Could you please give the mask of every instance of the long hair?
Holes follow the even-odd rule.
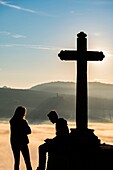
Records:
[[[16,109],[12,118],[14,119],[18,119],[19,120],[24,118],[22,117],[24,117],[27,110],[26,108],[22,106],[18,106]]]

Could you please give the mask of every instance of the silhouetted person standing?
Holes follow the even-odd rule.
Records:
[[[56,136],[52,139],[46,139],[44,144],[40,145],[39,148],[39,167],[38,165],[37,170],[45,170],[46,160],[46,153],[50,151],[55,149],[59,144],[66,140],[69,134],[69,130],[68,128],[67,121],[63,118],[59,118],[57,112],[53,110],[51,111],[47,114],[47,115],[50,121],[54,124],[55,124],[56,128]]]
[[[11,145],[14,157],[14,170],[19,170],[20,158],[20,150],[22,154],[23,155],[27,170],[32,170],[30,159],[29,149],[28,146],[29,140],[27,135],[30,134],[31,134],[31,130],[25,118],[26,118],[27,109],[25,108],[26,107],[21,106],[17,107],[13,116],[10,120],[10,132],[11,130],[10,139]]]

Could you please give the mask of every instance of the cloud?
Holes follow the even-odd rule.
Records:
[[[14,5],[4,1],[0,1],[0,4],[4,6],[5,6],[19,10],[27,12],[32,13],[39,15],[45,16],[49,16],[53,17],[54,16],[40,11],[36,11],[31,9],[21,7],[21,6]]]
[[[17,34],[13,35],[12,36],[12,37],[17,38],[26,38],[26,36]]]
[[[63,49],[59,47],[47,46],[40,45],[28,44],[0,44],[0,48],[6,48],[15,47],[19,47],[30,48],[38,50],[53,50],[58,51],[56,50],[60,50]]]
[[[0,31],[0,35],[6,36],[12,34],[10,32],[4,31]]]
[[[47,46],[34,44],[0,44],[0,48],[13,48],[14,47],[25,48],[39,50],[47,50],[54,51],[69,50],[74,50],[76,49],[72,49],[63,47]]]
[[[0,31],[0,37],[1,35],[4,36],[10,36],[14,38],[26,38],[26,36],[24,35],[18,34],[14,34],[10,32],[4,31]]]
[[[100,32],[96,32],[95,31],[94,36],[98,36],[97,37],[101,35],[101,33]]]
[[[72,15],[81,16],[84,14],[81,12],[77,12],[73,10],[72,10],[68,12]]]
[[[76,12],[73,10],[71,10],[70,13],[73,14]]]
[[[27,48],[29,48],[41,50],[58,50],[60,48],[58,47],[47,46],[37,45],[28,45]]]
[[[35,11],[30,9],[24,8],[21,7],[16,5],[10,4],[4,1],[0,1],[0,4],[5,6],[19,10],[20,10],[32,13],[38,13]]]

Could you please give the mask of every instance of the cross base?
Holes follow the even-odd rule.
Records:
[[[98,137],[94,134],[94,130],[92,129],[87,129],[89,128],[83,129],[75,128],[77,129],[71,129],[70,138],[71,142],[73,146],[73,148],[79,147],[83,149],[93,148],[97,148],[100,147],[100,139],[98,139]]]

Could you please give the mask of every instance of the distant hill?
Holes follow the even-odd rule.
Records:
[[[31,90],[40,91],[50,92],[52,93],[67,94],[71,95],[75,94],[75,87],[76,89],[75,84],[74,82],[62,82],[58,81],[56,82],[52,82],[41,84],[34,86],[31,88],[30,87]]]
[[[71,95],[76,94],[76,83],[72,82],[62,82],[59,81],[55,82],[51,82],[38,85],[34,86],[31,88],[29,89],[36,91],[42,91],[54,93],[65,94],[69,94]],[[105,98],[109,99],[113,99],[113,84],[106,84],[98,82],[89,82],[88,85],[88,96],[94,97]]]
[[[109,99],[113,99],[113,84],[106,84],[98,82],[92,82],[88,83],[88,95],[92,97],[102,98]]]
[[[63,82],[57,81],[59,82],[51,82],[38,85],[33,87],[29,89],[22,90],[22,89],[0,88],[0,119],[7,119],[5,118],[11,119],[9,118],[13,115],[15,108],[19,105],[23,105],[27,107],[28,111],[27,117],[30,123],[36,123],[42,121],[40,122],[47,120],[47,115],[46,117],[47,112],[48,112],[53,109],[57,110],[60,116],[64,117],[68,120],[75,120],[76,95],[76,84],[73,82]],[[92,82],[88,83],[88,99],[89,121],[94,121],[107,122],[112,121],[113,117],[113,85],[109,84],[105,84],[97,82]]]
[[[14,111],[17,106],[22,105],[26,106],[28,108],[28,112],[32,111],[35,108],[39,105],[46,99],[54,95],[54,94],[49,93],[47,92],[33,91],[28,89],[28,90],[15,89],[5,88],[0,88],[0,118],[8,118],[12,115]]]

